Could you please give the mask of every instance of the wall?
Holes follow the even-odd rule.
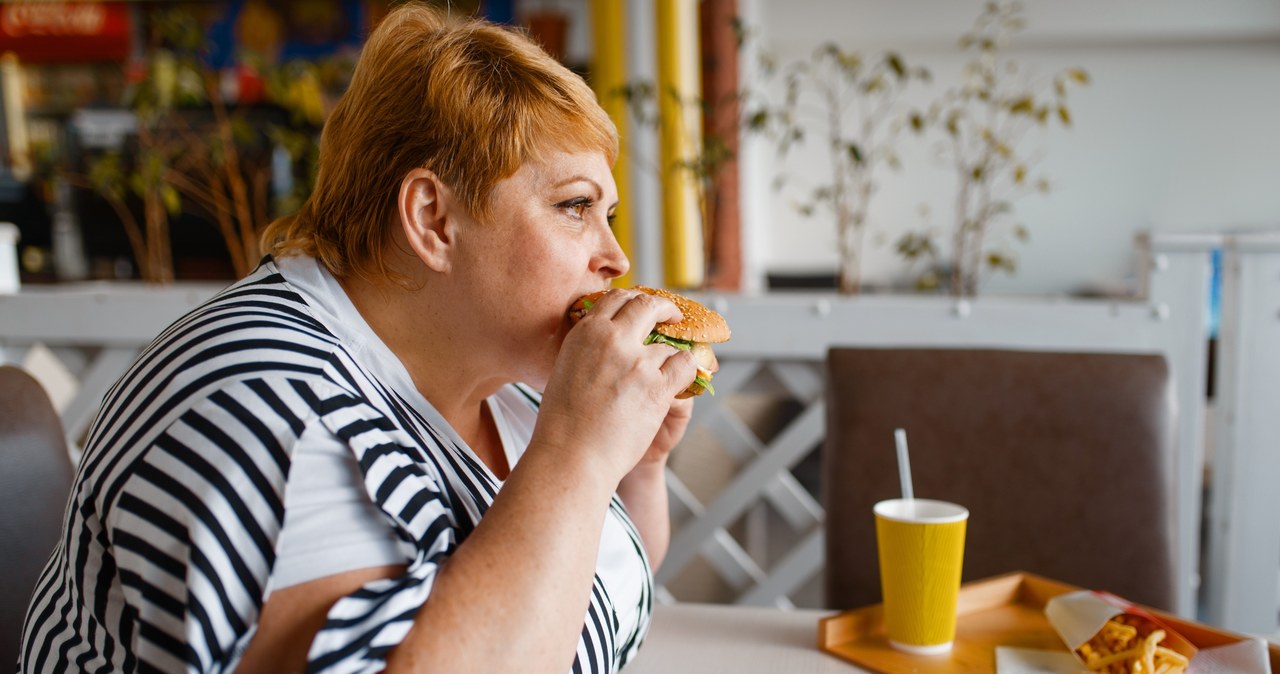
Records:
[[[1280,126],[1280,3],[1269,0],[1130,0],[1126,2],[1031,0],[1024,3],[1029,28],[1015,36],[1011,56],[1042,77],[1069,66],[1083,66],[1093,78],[1090,86],[1073,91],[1069,101],[1076,124],[1027,135],[1026,146],[1043,148],[1042,168],[1054,187],[1048,195],[1029,195],[1016,203],[1017,218],[1031,229],[1031,241],[1018,247],[1021,269],[1015,277],[993,276],[982,292],[996,294],[1063,294],[1087,288],[1131,287],[1134,268],[1133,238],[1139,231],[1172,232],[1256,229],[1280,227]],[[742,14],[783,64],[806,57],[825,40],[872,55],[890,47],[933,72],[935,81],[906,102],[921,105],[955,82],[966,59],[954,45],[982,10],[982,0],[742,0]],[[835,230],[828,213],[805,218],[790,207],[791,198],[769,188],[779,169],[796,184],[821,182],[825,157],[812,144],[783,163],[759,138],[745,152],[744,184],[749,285],[759,288],[765,271],[810,271],[835,268]],[[872,284],[904,283],[908,272],[891,247],[902,231],[921,226],[920,204],[928,204],[928,226],[946,231],[956,182],[935,160],[932,141],[906,136],[900,146],[904,169],[882,177],[871,211],[864,280]],[[762,80],[749,63],[744,77],[756,87]]]

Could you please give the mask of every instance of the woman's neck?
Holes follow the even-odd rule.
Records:
[[[453,330],[447,322],[430,318],[451,315],[450,310],[433,302],[440,294],[416,290],[409,290],[396,283],[377,284],[350,276],[338,280],[352,303],[371,329],[402,363],[416,388],[500,478],[507,473],[507,463],[491,417],[483,402],[509,380],[495,367],[498,360],[487,356],[477,342]]]

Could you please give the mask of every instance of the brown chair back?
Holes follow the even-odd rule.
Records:
[[[1105,590],[1151,607],[1172,610],[1175,595],[1172,495],[1173,398],[1168,364],[1160,355],[1027,352],[1023,351],[835,348],[828,353],[827,438],[823,453],[822,490],[826,514],[826,599],[830,608],[847,609],[881,601],[873,503],[900,496],[893,430],[907,430],[915,496],[956,502],[970,509],[963,574],[965,582],[1021,569],[1091,589]]]
[[[42,386],[22,369],[0,365],[0,664],[11,668],[17,660],[23,620],[36,582],[62,530],[64,513],[72,478],[72,468],[64,435],[57,413]]]

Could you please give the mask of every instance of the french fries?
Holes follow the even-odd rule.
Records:
[[[1166,638],[1166,632],[1142,617],[1130,614],[1122,614],[1111,618],[1095,636],[1077,650],[1089,671],[1104,674],[1184,674],[1189,662],[1185,656],[1159,644]]]

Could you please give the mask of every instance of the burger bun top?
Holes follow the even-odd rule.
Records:
[[[666,299],[676,305],[683,315],[683,319],[675,323],[659,323],[654,327],[654,331],[665,336],[689,342],[700,343],[718,343],[730,340],[731,332],[723,316],[700,303],[667,290],[636,285],[635,290]],[[600,291],[583,297],[576,301],[570,311],[570,318],[575,322],[585,316],[589,303],[595,302],[608,291]]]
[[[683,319],[675,323],[658,323],[653,330],[663,335],[690,342],[717,343],[728,341],[731,336],[731,331],[725,319],[717,312],[698,302],[663,289],[640,286],[636,286],[635,290],[667,299],[676,305],[683,315]]]

